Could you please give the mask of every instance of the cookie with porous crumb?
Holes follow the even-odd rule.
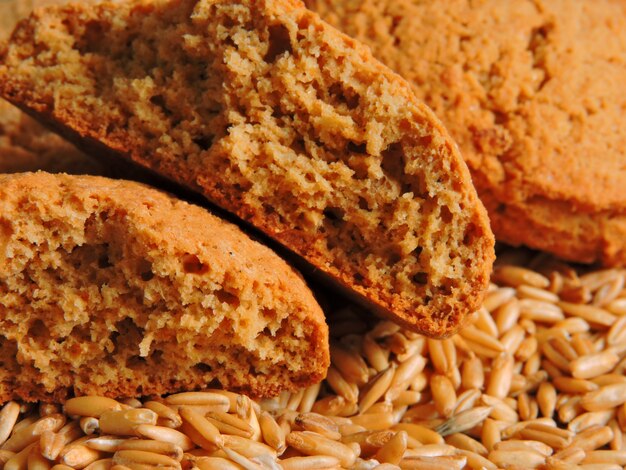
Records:
[[[155,1],[136,0],[114,5],[105,3],[94,6],[76,5],[39,10],[17,27],[3,55],[0,70],[0,92],[11,101],[57,128],[79,144],[105,155],[121,155],[198,192],[276,240],[358,300],[405,326],[432,336],[451,335],[480,304],[494,258],[493,239],[485,212],[477,197],[466,166],[454,142],[432,112],[417,99],[406,82],[373,58],[368,49],[330,26],[296,0],[253,0],[229,1],[183,0]]]
[[[63,172],[77,174],[88,174],[109,175],[110,171],[94,159],[88,157],[58,135],[46,129],[34,120],[4,100],[0,100],[0,173],[10,173],[42,170],[54,173]],[[32,2],[12,1],[0,5],[0,39],[6,41],[18,20],[28,15],[33,7],[39,7],[47,5],[63,3],[63,0],[36,0]]]
[[[225,222],[200,208],[138,183],[92,176],[53,175],[46,173],[0,174],[0,364],[0,403],[10,399],[58,401],[73,393],[112,396],[138,396],[204,388],[213,382],[256,396],[274,396],[283,390],[293,390],[322,380],[329,364],[328,331],[322,311],[299,274],[267,248],[249,238],[235,226]]]
[[[336,27],[369,45],[375,56],[411,82],[417,95],[433,108],[459,144],[470,169],[479,194],[488,211],[496,239],[515,245],[522,244],[552,253],[568,260],[609,266],[626,265],[626,130],[624,123],[626,66],[626,3],[612,0],[584,1],[558,0],[417,1],[411,0],[306,0],[307,5]]]

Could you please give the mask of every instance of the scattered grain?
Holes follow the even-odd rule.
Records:
[[[626,425],[626,293],[623,270],[596,271],[579,277],[574,269],[548,259],[514,255],[523,266],[499,265],[484,303],[461,333],[443,341],[424,338],[387,321],[374,322],[360,310],[340,309],[334,322],[331,314],[332,364],[326,383],[258,402],[239,394],[215,389],[181,393],[144,402],[133,398],[118,401],[103,397],[79,397],[68,400],[63,411],[71,418],[59,414],[58,404],[27,405],[10,402],[0,410],[0,460],[9,469],[62,467],[64,463],[95,470],[113,467],[120,470],[148,468],[150,461],[164,468],[281,469],[334,468],[348,465],[355,469],[426,468],[532,468],[544,465],[546,469],[603,468],[626,465],[624,434]],[[529,268],[546,262],[540,273]]]

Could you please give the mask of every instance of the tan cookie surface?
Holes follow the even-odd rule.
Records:
[[[373,58],[368,49],[326,24],[296,1],[248,0],[238,2],[185,0],[155,2],[141,1],[85,7],[80,5],[43,10],[22,23],[2,61],[2,94],[90,149],[128,158],[194,190],[258,228],[301,257],[319,273],[380,312],[427,335],[450,335],[480,303],[493,260],[493,240],[484,209],[477,197],[467,169],[452,139],[431,111],[415,97],[407,83]]]
[[[78,174],[108,174],[110,170],[78,150],[72,145],[5,101],[0,100],[0,173],[10,173],[41,170],[55,173],[62,172]],[[28,16],[32,9],[54,4],[68,3],[66,0],[36,0],[32,1],[18,0],[5,0],[0,2],[0,41],[8,39],[18,20]]]
[[[521,0],[453,1],[307,0],[307,4],[327,20],[371,47],[374,55],[410,81],[416,92],[444,122],[460,146],[478,190],[489,211],[496,236],[503,241],[540,248],[575,261],[598,262],[609,265],[626,263],[625,235],[626,215],[626,134],[624,125],[626,65],[626,4],[619,1]]]
[[[137,396],[203,388],[216,381],[226,388],[244,390],[254,396],[275,395],[285,389],[294,389],[322,380],[329,364],[328,331],[322,312],[301,277],[273,252],[247,237],[238,228],[215,217],[202,208],[184,203],[166,194],[137,183],[98,177],[24,173],[17,175],[0,175],[0,356],[0,403],[17,397],[25,401],[63,399],[70,393],[115,396]]]

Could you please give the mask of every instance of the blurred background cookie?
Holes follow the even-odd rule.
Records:
[[[111,173],[110,169],[76,149],[73,145],[48,130],[7,102],[0,100],[0,173],[10,173],[30,171],[41,169],[53,173],[64,172],[78,174],[92,174],[107,175]],[[8,38],[17,22],[28,15],[33,8],[54,4],[67,3],[63,0],[20,0],[14,1],[0,0],[0,41]]]
[[[369,45],[377,57],[412,82],[419,97],[425,100],[445,123],[457,141],[472,172],[474,182],[490,214],[492,227],[499,241],[541,249],[572,261],[619,265],[626,264],[626,132],[622,123],[626,104],[623,84],[626,77],[626,3],[608,0],[592,2],[561,0],[538,1],[522,0],[455,1],[365,0],[306,0],[307,5],[332,24]]]
[[[106,174],[105,169],[102,164],[90,158],[78,150],[72,145],[40,125],[35,121],[5,101],[0,101],[0,173],[11,173],[29,171],[40,169],[55,173],[62,172],[81,174]]]

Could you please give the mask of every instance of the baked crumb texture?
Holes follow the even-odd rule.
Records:
[[[0,177],[0,402],[16,398],[24,400],[62,400],[73,393],[105,395],[113,397],[149,395],[202,388],[216,381],[226,388],[244,391],[254,396],[275,395],[282,390],[291,390],[322,380],[329,362],[328,331],[321,310],[299,275],[270,250],[246,237],[237,227],[219,220],[204,210],[137,183],[93,177],[25,173]]]
[[[19,25],[3,58],[1,92],[5,97],[54,124],[87,146],[95,142],[202,193],[210,200],[265,232],[378,311],[418,331],[435,336],[450,335],[480,303],[493,260],[493,240],[486,217],[457,148],[432,112],[415,98],[408,84],[370,56],[369,50],[326,24],[295,0],[198,1],[178,0],[174,1],[134,1],[119,5],[73,6],[41,10]]]
[[[4,100],[0,100],[0,173],[11,173],[41,170],[52,173],[65,172],[73,174],[89,174],[105,176],[112,176],[113,168],[86,155],[54,133],[45,128],[28,116]],[[10,35],[18,21],[29,14],[33,8],[53,4],[69,3],[67,0],[32,0],[28,1],[12,1],[4,3],[0,2],[0,9],[2,13],[0,20],[0,40],[5,41]],[[81,0],[85,2],[94,0]]]
[[[626,104],[626,2],[611,0],[582,1],[560,0],[453,0],[433,1],[393,0],[306,0],[306,4],[335,26],[371,47],[375,56],[413,84],[415,93],[436,112],[458,143],[470,169],[478,193],[487,208],[497,239],[514,245],[524,244],[572,261],[615,266],[626,266],[626,133],[624,123]]]

